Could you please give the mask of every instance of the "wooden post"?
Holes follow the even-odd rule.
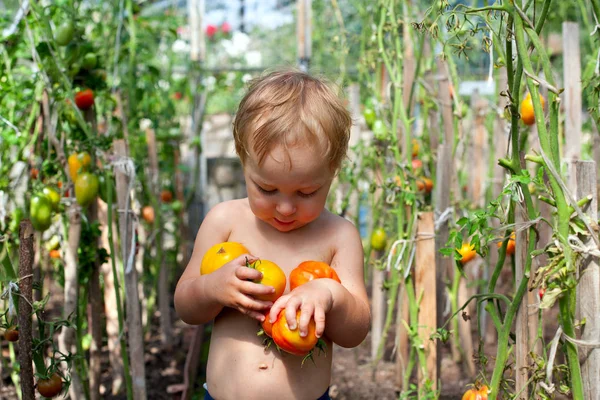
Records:
[[[298,65],[301,71],[307,72],[309,67],[312,50],[312,4],[312,0],[297,0],[297,28],[296,30]]]
[[[519,399],[529,399],[527,383],[528,379],[529,353],[529,330],[528,326],[529,296],[525,295],[522,300],[517,313],[515,327],[516,340],[515,351],[515,381],[516,383],[515,392],[520,393]],[[524,271],[525,265],[529,256],[527,252],[528,244],[528,230],[522,230],[516,234],[515,265],[515,272],[516,278],[515,287],[519,286],[521,281],[528,278],[524,276]],[[523,206],[519,203],[515,203],[516,207],[515,212],[515,222],[517,226],[527,220]]]
[[[130,270],[125,273],[126,313],[127,317],[126,322],[128,329],[128,341],[130,356],[134,400],[144,400],[147,398],[145,374],[143,330],[141,319],[141,313],[139,301],[137,270],[131,266]],[[131,204],[130,199],[129,185],[132,178],[118,169],[116,173],[117,197],[119,209],[123,211],[119,213],[119,224],[122,252],[123,265],[128,269],[128,261],[130,257],[131,243],[134,234],[133,227],[133,220],[130,214],[125,212],[126,208]],[[123,160],[127,157],[127,148],[124,140],[115,140],[114,144],[115,154]]]
[[[32,352],[32,309],[31,305],[33,301],[32,290],[33,279],[34,243],[34,230],[29,219],[21,221],[19,229],[19,237],[20,241],[19,252],[19,269],[18,273],[19,279],[19,293],[22,298],[18,303],[18,318],[20,339],[18,345],[19,352],[18,357],[20,368],[20,379],[22,394],[22,398],[28,400],[35,398],[33,377]]]
[[[588,255],[581,258],[578,266],[580,279],[577,288],[577,303],[576,320],[586,321],[581,330],[581,340],[600,343],[600,265],[597,257],[592,257]],[[569,165],[569,189],[577,201],[587,196],[592,196],[592,200],[583,210],[592,226],[597,228],[598,208],[596,185],[596,166],[594,161],[571,161]],[[600,348],[579,346],[582,376],[583,380],[585,399],[597,399],[600,392]],[[590,237],[584,244],[593,248],[599,248]]]
[[[437,323],[437,271],[435,261],[434,220],[434,212],[421,212],[418,216],[416,252],[415,259],[415,291],[417,298],[422,297],[419,307],[418,319],[419,335],[422,343],[425,347],[427,366],[427,376],[423,377],[423,365],[419,369],[418,380],[419,394],[424,386],[425,380],[430,379],[434,391],[437,387],[438,373],[437,361],[438,357],[437,341],[431,342],[430,335],[436,331]]]
[[[190,400],[194,392],[194,382],[195,382],[202,352],[202,347],[204,340],[204,325],[200,325],[195,328],[193,337],[184,366],[184,382],[183,384],[184,388],[181,400]]]
[[[371,338],[371,358],[375,359],[382,337],[385,320],[386,301],[384,288],[383,287],[386,271],[373,266],[371,294],[372,300],[372,315]],[[375,259],[378,259],[382,257],[382,252],[375,252]]]
[[[579,38],[579,25],[575,22],[564,21],[562,25],[563,33],[563,49],[564,77],[565,125],[565,133],[566,137],[564,158],[568,160],[581,158],[581,145],[582,103],[581,68]]]
[[[475,100],[471,101],[474,112],[474,123],[472,129],[472,145],[470,149],[472,153],[473,167],[471,170],[472,183],[469,188],[473,203],[479,207],[483,207],[485,202],[485,187],[484,183],[487,175],[487,157],[488,152],[487,143],[487,133],[485,125],[485,121],[488,110],[488,104],[484,97],[474,96]]]

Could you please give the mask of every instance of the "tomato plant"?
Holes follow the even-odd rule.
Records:
[[[57,396],[62,391],[63,383],[61,376],[57,373],[53,373],[49,378],[45,379],[39,379],[37,383],[37,387],[38,391],[41,395],[45,397],[50,398]]]
[[[249,252],[242,244],[234,242],[223,242],[214,245],[205,253],[202,260],[200,269],[202,276],[213,272],[222,266],[236,258],[244,254]]]
[[[297,287],[314,279],[327,278],[332,279],[340,283],[341,282],[335,270],[326,263],[319,261],[304,261],[291,271],[289,276],[290,282],[290,290],[293,290]]]
[[[261,279],[254,282],[273,287],[276,291],[271,294],[256,296],[257,299],[261,300],[274,302],[276,300],[282,295],[285,290],[287,281],[286,276],[282,269],[279,266],[272,262],[267,260],[257,260],[248,266],[261,272],[263,275]]]
[[[313,318],[309,323],[308,328],[307,335],[303,337],[301,336],[298,328],[300,317],[300,312],[298,309],[296,316],[296,329],[292,330],[290,329],[285,316],[285,310],[282,310],[279,314],[277,320],[273,323],[272,330],[272,338],[279,348],[291,354],[302,356],[307,356],[316,345],[318,341],[315,333],[316,325]]]
[[[535,122],[535,116],[531,94],[528,92],[525,97],[520,106],[520,110],[521,120],[527,125],[533,125]],[[545,105],[545,98],[541,94],[539,97],[543,109]]]
[[[90,108],[94,105],[94,92],[90,89],[85,89],[80,91],[75,94],[75,103],[80,110],[86,110]]]
[[[385,249],[387,242],[387,235],[384,229],[380,227],[378,228],[377,228],[372,232],[370,240],[371,246],[374,250],[378,251],[382,251]]]
[[[463,265],[464,264],[474,259],[477,253],[476,252],[473,245],[469,243],[463,243],[461,247],[458,251],[460,253],[461,257],[460,261]]]
[[[41,194],[37,194],[32,196],[30,204],[30,218],[33,226],[36,230],[40,231],[44,231],[50,227],[52,220],[52,204],[50,200],[45,195]]]
[[[89,206],[96,198],[98,194],[99,188],[99,182],[98,178],[95,174],[88,172],[80,173],[75,182],[75,196],[78,204],[84,207]]]
[[[14,342],[18,341],[19,337],[19,332],[16,326],[10,326],[5,330],[4,335],[5,339],[10,342]]]

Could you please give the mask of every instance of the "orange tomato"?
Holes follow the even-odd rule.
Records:
[[[142,217],[147,223],[151,224],[154,222],[155,216],[153,207],[148,205],[149,206],[144,206],[142,209]]]
[[[515,238],[515,233],[513,232],[510,236],[510,237],[507,244],[506,251],[506,255],[513,255],[515,252],[516,245]],[[496,243],[499,249],[502,245],[503,241]]]
[[[520,106],[520,110],[521,120],[527,125],[533,125],[535,122],[535,116],[531,94],[528,92],[525,97]],[[540,101],[543,109],[545,106],[545,101],[544,97],[540,95]]]
[[[312,280],[322,278],[329,278],[341,283],[341,282],[335,270],[326,263],[319,261],[304,261],[291,271],[289,278],[290,280],[290,290],[293,290],[297,287]]]
[[[69,173],[73,182],[75,182],[77,178],[79,173],[87,170],[91,164],[91,157],[89,153],[85,152],[81,152],[79,153],[72,153],[68,158]]]
[[[307,335],[303,337],[300,336],[299,328],[300,312],[298,309],[296,316],[296,329],[292,330],[289,327],[285,315],[285,310],[281,310],[275,323],[273,323],[272,330],[272,338],[279,348],[291,354],[302,356],[306,356],[314,348],[318,341],[315,333],[316,325],[313,318],[311,320],[308,327]]]
[[[423,167],[423,164],[421,160],[417,158],[413,158],[411,162],[413,170],[417,171]]]
[[[417,180],[416,185],[417,183],[417,190],[420,192],[424,192],[427,194],[431,192],[433,188],[433,182],[430,178],[426,177],[422,177]]]
[[[14,342],[18,341],[19,337],[19,332],[17,327],[16,326],[13,326],[9,327],[5,330],[4,335],[5,339],[10,342]]]
[[[205,253],[202,260],[200,269],[202,275],[210,274],[227,263],[244,254],[249,252],[242,244],[234,242],[223,242],[214,245]]]
[[[60,259],[61,257],[61,255],[60,250],[56,249],[52,250],[49,253],[50,258],[55,259]]]
[[[39,174],[39,170],[36,168],[31,168],[30,172],[30,176],[32,180],[33,180],[37,179]]]
[[[472,388],[466,391],[463,396],[461,400],[487,400],[488,398],[488,388],[485,384],[479,387],[477,385]]]
[[[458,250],[462,257],[460,261],[463,265],[464,264],[470,261],[475,257],[477,253],[474,249],[474,245],[473,245],[469,243],[463,243],[460,249],[458,249]]]
[[[276,264],[268,260],[258,260],[253,263],[250,266],[263,274],[262,279],[254,281],[258,283],[275,288],[275,292],[271,294],[255,296],[259,300],[269,301],[273,302],[281,296],[285,290],[286,284],[287,282],[285,274],[281,268]]]
[[[261,324],[262,328],[264,332],[267,336],[272,337],[272,329],[273,325],[270,321],[269,315],[270,311],[270,310],[266,312],[264,321]]]

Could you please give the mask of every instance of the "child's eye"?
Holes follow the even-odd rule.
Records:
[[[277,191],[277,189],[269,190],[267,190],[263,188],[258,185],[256,185],[256,186],[261,193],[268,195],[274,195]]]
[[[312,197],[316,194],[318,190],[313,191],[315,192],[308,193],[298,192],[299,196],[304,198],[308,198]]]

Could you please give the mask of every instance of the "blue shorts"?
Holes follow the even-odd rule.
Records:
[[[204,400],[215,400],[210,394],[208,391],[207,386],[208,385],[204,384],[205,393]],[[331,400],[330,396],[329,395],[329,387],[324,394],[317,399],[318,400]]]

